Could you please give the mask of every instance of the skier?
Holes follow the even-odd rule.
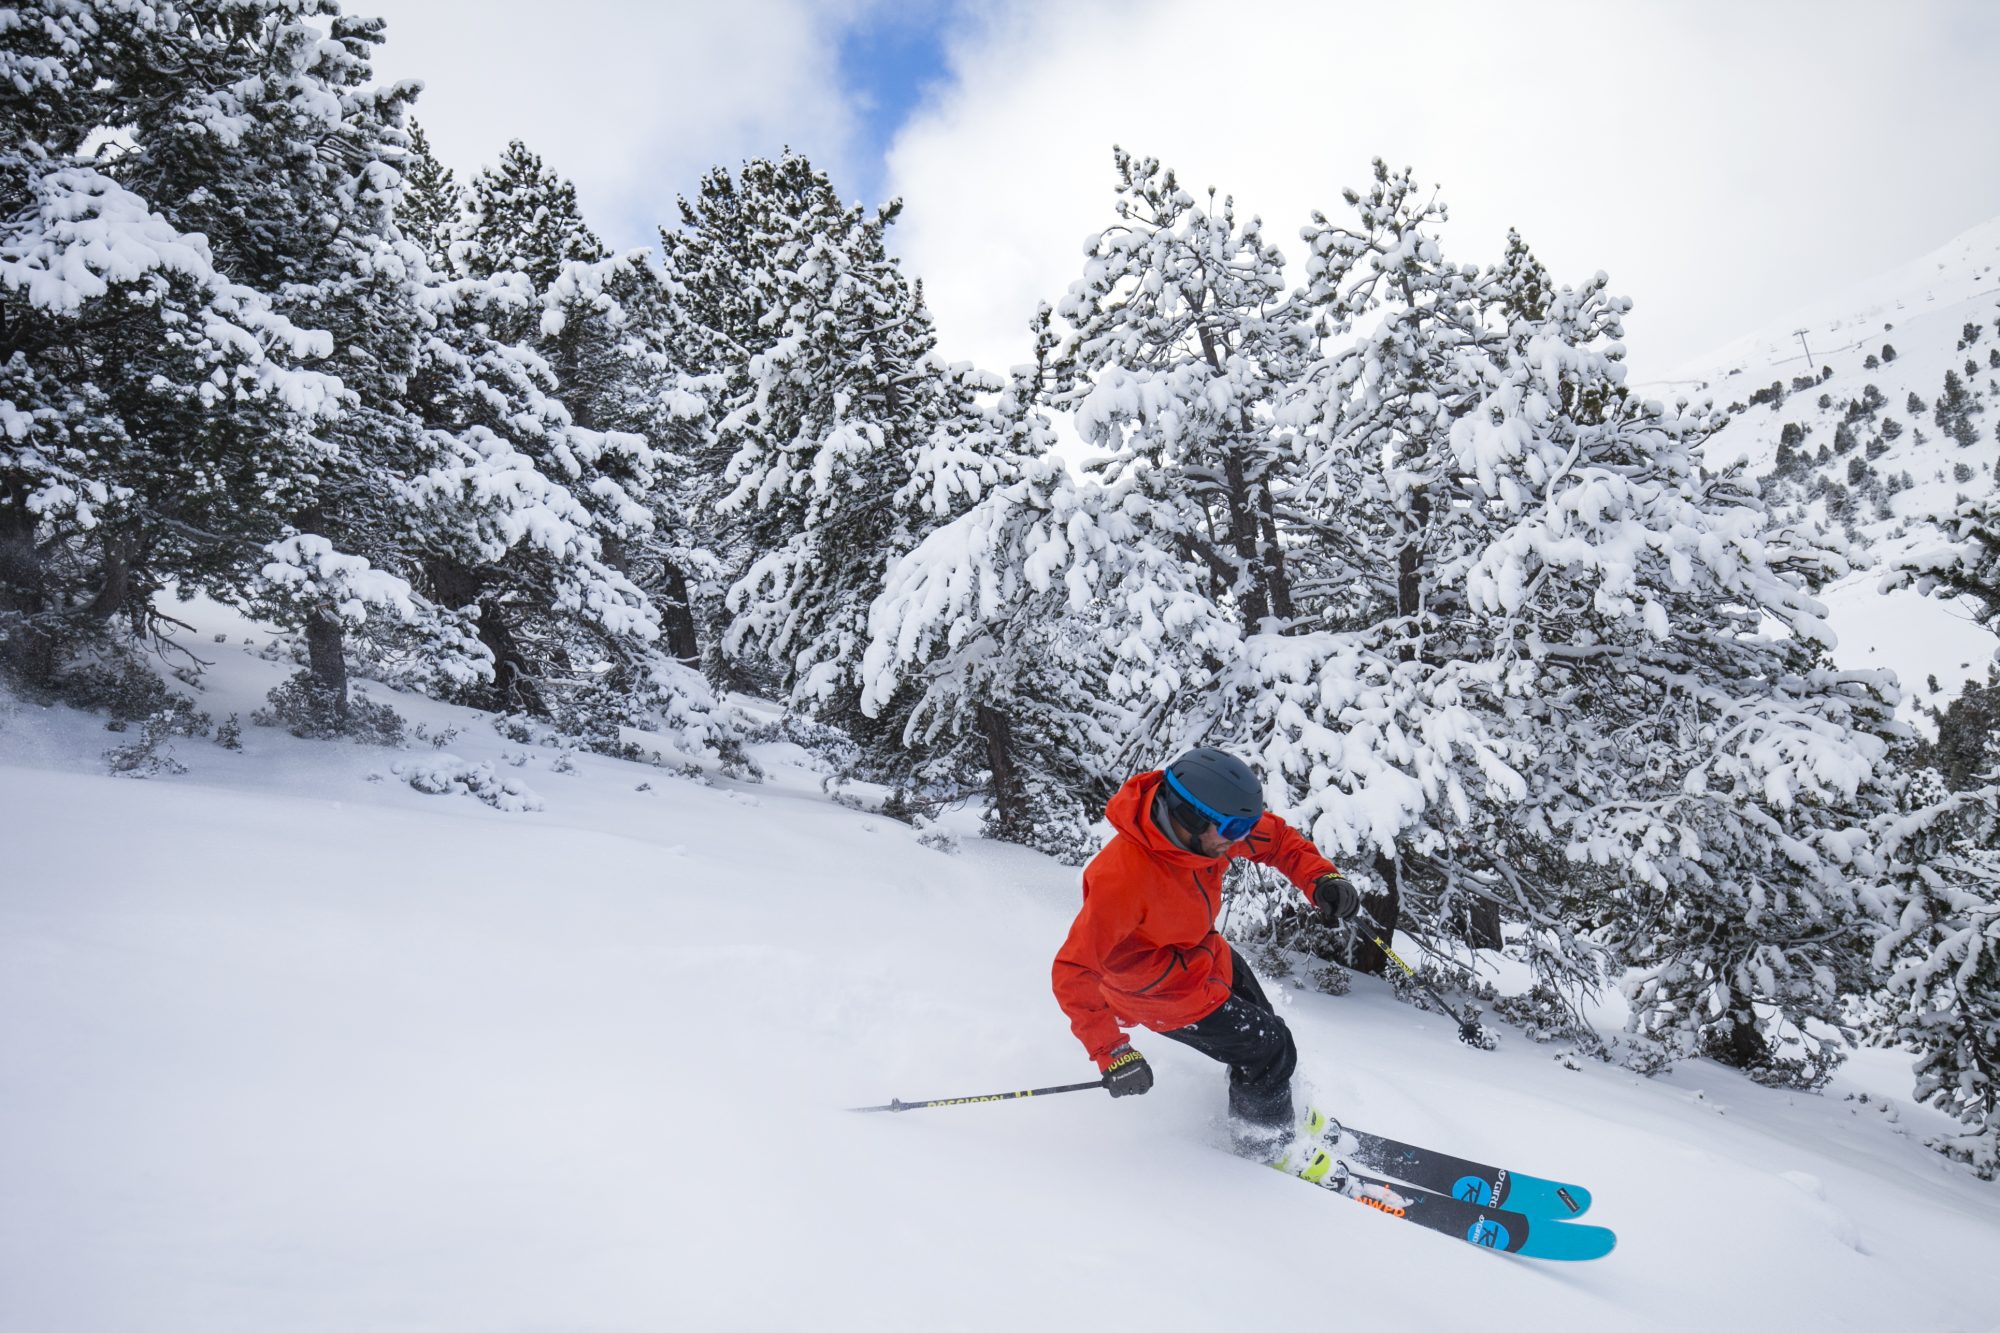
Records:
[[[1359,894],[1339,870],[1281,818],[1265,810],[1260,785],[1244,762],[1217,748],[1197,748],[1162,769],[1130,778],[1106,807],[1116,835],[1083,871],[1083,904],[1053,965],[1054,994],[1115,1097],[1144,1094],[1154,1081],[1148,1061],[1126,1041],[1122,1028],[1143,1025],[1229,1066],[1229,1107],[1237,1150],[1272,1161],[1283,1153],[1295,1128],[1290,1082],[1298,1059],[1291,1032],[1269,1003],[1254,973],[1215,930],[1224,872],[1237,856],[1274,867],[1297,885],[1329,923],[1346,922],[1360,908]]]

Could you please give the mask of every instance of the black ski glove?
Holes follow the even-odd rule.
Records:
[[[1329,925],[1338,926],[1349,922],[1361,908],[1360,894],[1345,877],[1336,872],[1320,877],[1315,884],[1315,904],[1323,920]]]
[[[1112,1059],[1104,1073],[1103,1082],[1113,1097],[1120,1097],[1145,1094],[1153,1086],[1154,1076],[1144,1056],[1126,1044],[1114,1050]]]

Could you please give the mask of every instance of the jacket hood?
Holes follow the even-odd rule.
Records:
[[[1156,770],[1135,775],[1126,782],[1107,804],[1106,817],[1116,831],[1138,842],[1150,855],[1195,866],[1213,865],[1214,859],[1180,847],[1159,828],[1152,818],[1152,811],[1164,778],[1163,772]]]

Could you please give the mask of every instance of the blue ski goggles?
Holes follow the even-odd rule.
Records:
[[[1262,815],[1238,816],[1224,816],[1194,797],[1169,769],[1163,772],[1165,781],[1175,796],[1207,820],[1227,842],[1237,842],[1248,836]]]

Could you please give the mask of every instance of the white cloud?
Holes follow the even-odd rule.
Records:
[[[839,86],[835,37],[868,0],[746,0],[653,4],[614,0],[481,0],[350,0],[349,10],[385,16],[389,30],[375,67],[379,79],[419,78],[427,85],[414,110],[438,155],[464,179],[496,159],[508,140],[520,137],[555,170],[575,181],[588,220],[614,247],[652,243],[655,225],[677,221],[676,195],[693,192],[706,169],[795,146],[840,181],[854,178],[856,119]]]
[[[1637,372],[1652,376],[1835,289],[1915,257],[2000,210],[2000,148],[1990,90],[2000,23],[1979,3],[1624,4],[1465,0],[1396,6],[1317,0],[1084,4],[1029,0],[994,14],[953,48],[957,84],[906,128],[890,153],[891,188],[907,200],[897,248],[926,283],[949,353],[999,368],[1026,356],[1025,324],[1039,299],[1055,300],[1079,274],[1081,241],[1109,221],[1111,144],[1163,159],[1193,188],[1221,187],[1293,258],[1299,226],[1314,207],[1337,214],[1341,188],[1365,184],[1374,155],[1441,185],[1452,210],[1446,253],[1481,264],[1498,257],[1507,227],[1516,226],[1562,282],[1602,269],[1638,304],[1627,327]]]

